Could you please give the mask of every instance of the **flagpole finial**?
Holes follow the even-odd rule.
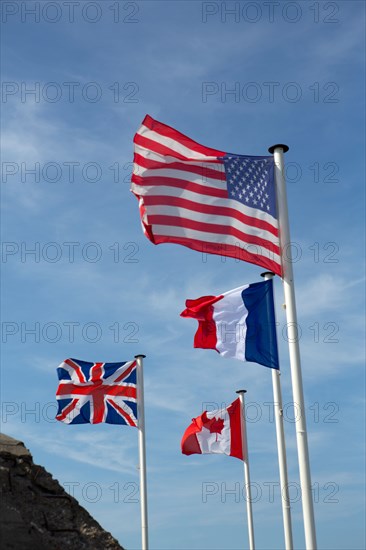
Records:
[[[141,358],[146,358],[146,355],[142,354],[138,354],[134,356],[136,358],[134,359]]]
[[[269,147],[268,150],[271,154],[274,154],[275,149],[280,148],[284,149],[283,150],[283,153],[286,153],[289,149],[289,147],[287,145],[283,144],[276,144]]]
[[[238,394],[242,393],[246,393],[248,391],[244,389],[240,389],[242,390],[237,390],[236,393]]]
[[[261,272],[261,277],[265,278],[267,277],[271,278],[275,276],[275,273],[274,273],[270,271],[266,271],[262,273]]]

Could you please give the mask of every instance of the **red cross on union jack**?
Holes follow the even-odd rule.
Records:
[[[99,423],[124,424],[137,427],[137,404],[136,361],[113,363],[94,363],[73,359],[66,359],[57,369],[59,384],[56,394],[59,407],[56,419],[69,424],[75,424],[88,423],[95,424]]]

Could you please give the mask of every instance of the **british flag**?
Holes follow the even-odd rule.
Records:
[[[87,362],[75,359],[66,359],[57,369],[59,384],[56,394],[56,398],[58,402],[58,412],[55,419],[68,424],[99,423],[122,424],[137,427],[137,402],[136,361],[112,363],[97,363]]]

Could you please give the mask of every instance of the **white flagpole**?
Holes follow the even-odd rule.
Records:
[[[279,144],[269,147],[269,152],[274,155],[277,202],[279,221],[280,243],[282,254],[283,282],[286,312],[292,385],[293,401],[299,410],[295,421],[302,502],[306,550],[316,550],[317,546],[311,484],[309,457],[302,378],[299,344],[298,338],[296,306],[291,251],[291,245],[288,214],[286,187],[284,175],[284,161],[283,154],[288,151],[288,145]]]
[[[135,356],[137,364],[137,395],[138,417],[138,429],[139,451],[140,492],[141,519],[142,541],[142,550],[148,550],[148,526],[147,503],[146,464],[145,435],[144,397],[143,364],[143,359],[147,356],[140,354]]]
[[[244,395],[246,392],[246,390],[239,390],[235,393],[239,394],[242,412],[241,416],[242,438],[243,449],[244,467],[244,474],[246,494],[247,508],[248,533],[249,537],[249,550],[255,550],[254,533],[252,510],[251,488],[250,484],[249,461],[245,415],[245,402]]]
[[[288,477],[286,451],[284,426],[283,417],[283,408],[280,375],[280,371],[276,369],[272,369],[272,378],[274,402],[274,410],[276,430],[277,443],[279,466],[281,493],[282,507],[284,528],[285,546],[286,550],[293,550],[293,542],[290,503],[288,485]],[[274,273],[270,272],[261,273],[265,280],[271,279],[274,277]]]

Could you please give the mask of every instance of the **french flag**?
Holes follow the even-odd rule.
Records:
[[[265,281],[248,284],[226,292],[219,296],[205,296],[192,300],[186,300],[186,309],[181,313],[181,317],[188,317],[196,319],[199,324],[194,340],[194,348],[214,349],[226,358],[234,358],[244,361],[255,362],[270,368],[279,369],[279,364],[276,332],[272,278]]]
[[[241,405],[239,397],[230,405],[227,408],[210,412],[206,411],[199,417],[192,419],[191,425],[186,429],[181,442],[181,447],[182,453],[187,455],[196,454],[224,454],[244,460],[243,455],[243,446],[241,416]]]

